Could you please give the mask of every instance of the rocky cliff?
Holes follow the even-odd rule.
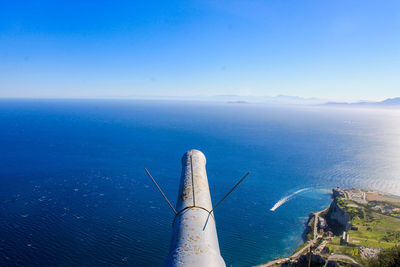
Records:
[[[306,242],[308,240],[312,239],[313,226],[314,220],[314,214],[312,213],[310,213],[307,221],[305,225],[306,226],[303,232],[302,237],[303,241]]]
[[[338,235],[342,233],[343,231],[347,231],[351,228],[350,219],[351,219],[348,213],[342,208],[340,206],[338,203],[338,197],[335,197],[331,204],[328,210],[326,217],[327,222],[330,228],[334,234]],[[335,192],[334,191],[334,196],[335,196]]]

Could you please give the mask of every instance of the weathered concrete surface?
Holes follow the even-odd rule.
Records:
[[[221,256],[219,247],[215,221],[212,213],[208,212],[212,210],[212,205],[207,176],[205,167],[206,163],[206,159],[203,153],[197,150],[190,150],[183,155],[182,162],[182,170],[181,179],[176,208],[178,214],[175,218],[173,226],[173,232],[169,256],[166,262],[166,266],[211,266],[225,266],[225,262]]]

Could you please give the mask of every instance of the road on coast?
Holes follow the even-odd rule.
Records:
[[[347,260],[355,264],[360,265],[360,264],[350,257],[346,255],[334,254],[329,256],[327,262],[328,264],[328,261],[335,260]]]
[[[314,213],[314,224],[313,235],[313,239],[309,241],[307,245],[289,257],[275,260],[256,266],[259,267],[265,267],[272,266],[276,264],[279,264],[292,259],[296,259],[306,251],[312,246],[313,246],[317,243],[318,239],[322,237],[318,233],[318,219],[320,214],[328,210],[329,208],[324,209],[318,212]]]

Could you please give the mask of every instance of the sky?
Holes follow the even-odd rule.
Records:
[[[195,97],[221,95],[265,96],[286,95],[337,100],[378,100],[400,96],[400,1],[352,0],[306,1],[293,0],[235,1],[186,1],[182,0],[158,1],[6,1],[0,0],[0,97],[55,98],[124,98]]]

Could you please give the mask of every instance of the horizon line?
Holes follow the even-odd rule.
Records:
[[[302,101],[313,101],[323,103],[346,103],[350,104],[352,103],[369,102],[373,103],[395,98],[397,98],[396,96],[376,99],[372,100],[358,99],[357,100],[353,99],[343,100],[314,97],[305,97],[301,96],[280,94],[272,96],[266,95],[248,95],[226,94],[216,94],[218,95],[190,96],[169,96],[165,95],[151,96],[56,96],[0,96],[1,100],[9,99],[10,100],[14,99],[16,100],[20,99],[33,100],[182,100],[205,101],[219,102],[220,101],[225,102],[230,100],[221,98],[252,98],[254,99],[261,98],[256,103],[262,103],[268,100],[275,100],[279,103],[279,99],[284,99],[301,102]],[[232,99],[230,101],[239,101],[242,99]]]

